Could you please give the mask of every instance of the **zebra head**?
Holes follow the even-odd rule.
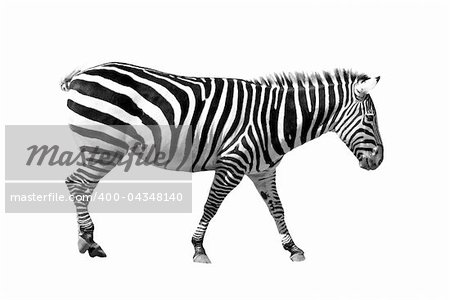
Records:
[[[354,154],[359,161],[360,167],[367,170],[374,170],[383,162],[383,146],[378,127],[377,117],[375,107],[369,93],[376,85],[381,77],[369,77],[365,75],[359,75],[353,85],[352,92],[349,98],[349,102],[345,109],[344,116],[339,125],[335,127],[337,133],[341,139]]]

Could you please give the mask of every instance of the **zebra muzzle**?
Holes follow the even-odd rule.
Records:
[[[374,148],[372,152],[366,155],[362,155],[360,159],[359,160],[359,164],[361,168],[368,170],[373,170],[377,169],[382,162],[383,160],[383,145],[379,145]]]

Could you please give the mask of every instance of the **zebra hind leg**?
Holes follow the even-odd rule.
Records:
[[[98,183],[106,174],[112,170],[123,157],[124,153],[116,150],[116,156],[110,156],[115,158],[110,161],[102,161],[98,159],[92,158],[90,162],[82,166],[66,179],[66,183],[76,208],[78,228],[79,228],[78,247],[80,253],[85,253],[87,250],[91,257],[106,257],[106,253],[104,251],[94,240],[94,225],[88,211],[88,206],[93,192]],[[97,147],[93,153],[100,156],[108,150],[99,151]],[[112,152],[108,152],[112,155],[115,154]],[[85,149],[84,149],[84,151],[90,151]]]
[[[76,208],[79,232],[78,241],[78,248],[80,253],[85,253],[87,250],[91,257],[106,257],[106,254],[103,250],[94,240],[94,225],[88,211],[88,206],[92,193],[98,182],[88,180],[82,177],[81,169],[79,169],[66,179],[66,184],[69,190]]]
[[[281,237],[282,244],[284,249],[290,252],[291,256],[290,257],[292,261],[301,261],[305,260],[304,252],[296,245],[290,235],[285,222],[284,215],[284,210],[277,192],[276,183],[276,174],[275,169],[271,169],[257,174],[248,175],[254,184],[267,206],[276,224],[279,233]]]

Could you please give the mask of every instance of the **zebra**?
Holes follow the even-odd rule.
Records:
[[[170,170],[196,172],[212,170],[215,174],[199,224],[192,237],[194,251],[193,262],[210,263],[203,244],[207,228],[225,198],[240,182],[245,175],[250,178],[267,207],[275,222],[283,248],[289,252],[291,261],[305,260],[304,251],[296,245],[287,228],[284,211],[276,186],[276,168],[286,153],[328,132],[335,132],[359,161],[360,168],[374,171],[383,161],[383,146],[378,127],[376,110],[369,93],[381,79],[346,69],[313,73],[280,73],[252,80],[181,76],[121,62],[110,62],[83,70],[74,71],[61,81],[61,89],[70,93],[66,104],[74,118],[69,125],[80,143],[80,150],[91,152],[96,143],[89,139],[91,132],[80,124],[101,125],[108,129],[100,133],[104,152],[114,151],[121,154],[113,163],[103,168],[82,165],[65,180],[71,195],[90,195],[98,183],[120,160],[128,151],[135,150],[135,145],[130,141],[143,140],[139,133],[122,132],[115,129],[113,125],[155,125],[188,126],[192,131],[191,163],[185,168],[161,166]],[[105,252],[93,239],[94,226],[87,209],[89,201],[75,201],[79,231],[78,246],[80,253],[88,252],[91,257],[106,257]],[[176,149],[175,156],[185,155]]]

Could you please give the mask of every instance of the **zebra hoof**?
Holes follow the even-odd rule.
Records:
[[[89,244],[84,238],[80,237],[79,236],[78,242],[78,246],[79,252],[83,254],[84,253],[88,250],[90,246]]]
[[[291,255],[290,258],[293,262],[298,262],[306,260],[305,259],[305,255],[304,257],[303,253],[295,253]]]
[[[193,261],[197,263],[201,263],[210,264],[211,262],[206,254],[199,254],[195,256],[194,255]]]
[[[105,257],[107,256],[105,252],[103,250],[98,244],[94,244],[93,246],[88,249],[90,257]]]

